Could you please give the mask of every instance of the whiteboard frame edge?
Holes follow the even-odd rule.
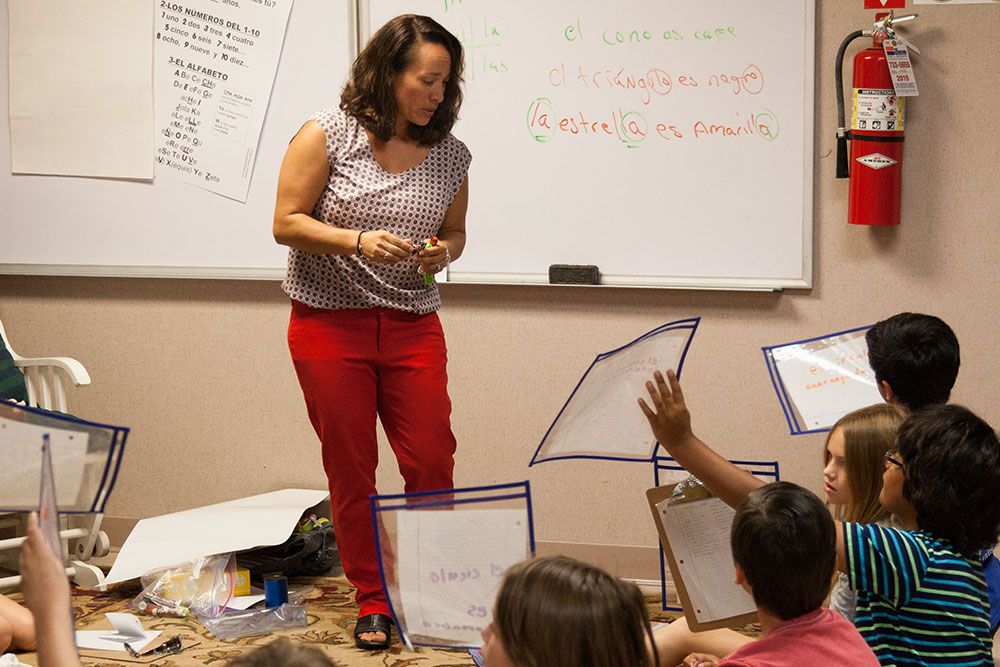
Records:
[[[786,289],[812,289],[811,281],[803,279],[772,279],[705,278],[602,275],[600,284],[592,285],[549,283],[547,274],[519,273],[465,273],[449,270],[445,281],[440,284],[508,285],[521,286],[623,288],[649,288],[703,290],[780,292]]]
[[[812,92],[805,101],[803,124],[808,139],[804,152],[803,212],[802,279],[804,288],[811,289],[813,284],[813,238],[815,221],[814,216],[814,199],[816,195],[814,188],[814,171],[818,168],[815,162],[815,137],[816,71],[816,18],[815,14],[816,0],[806,0],[806,23],[804,52],[808,55],[808,62],[805,68],[805,89]]]
[[[260,268],[244,267],[240,268],[151,266],[84,265],[0,264],[0,275],[79,277],[167,278],[195,279],[284,280],[286,272],[286,268]]]

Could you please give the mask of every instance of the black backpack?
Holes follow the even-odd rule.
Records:
[[[266,575],[281,574],[288,576],[319,576],[325,574],[335,565],[339,565],[340,561],[332,524],[326,523],[306,532],[294,532],[283,544],[250,549],[236,553],[237,566],[249,568],[252,582],[261,583]]]

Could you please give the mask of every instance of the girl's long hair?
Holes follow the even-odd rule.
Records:
[[[894,450],[897,429],[908,414],[904,407],[891,404],[878,404],[856,410],[841,417],[831,429],[830,435],[838,428],[842,431],[845,444],[845,468],[850,499],[846,505],[832,507],[835,516],[847,522],[868,524],[884,521],[890,514],[879,502],[884,468],[884,453]],[[829,450],[824,445],[824,468],[831,458]]]
[[[499,637],[510,660],[519,667],[659,667],[658,657],[649,647],[653,646],[652,631],[644,598],[636,585],[621,580],[596,567],[563,556],[528,560],[511,567],[505,574],[496,603],[494,621]]]

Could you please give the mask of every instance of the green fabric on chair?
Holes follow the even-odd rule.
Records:
[[[28,398],[24,377],[20,370],[14,365],[14,360],[0,337],[0,400],[12,399],[16,401],[27,402]]]

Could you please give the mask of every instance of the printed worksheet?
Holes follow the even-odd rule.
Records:
[[[176,178],[241,202],[246,201],[261,132],[280,55],[292,0],[158,0],[154,22],[155,51],[154,56],[156,151],[156,175]]]

